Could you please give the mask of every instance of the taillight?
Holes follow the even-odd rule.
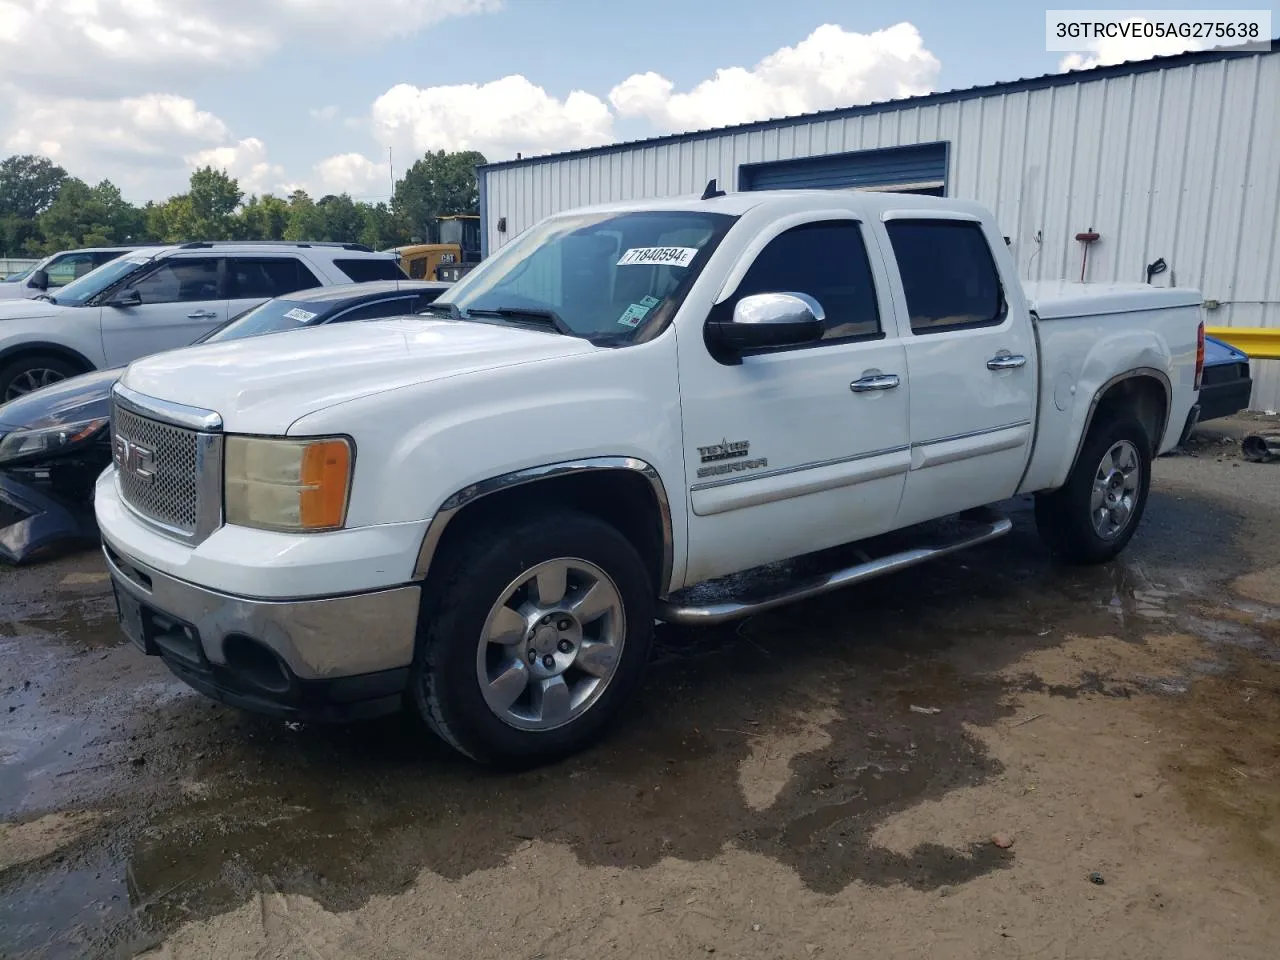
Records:
[[[1197,347],[1194,382],[1194,390],[1200,391],[1202,381],[1205,361],[1205,330],[1203,321],[1198,325],[1197,342]]]

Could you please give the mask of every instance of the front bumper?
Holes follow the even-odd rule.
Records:
[[[420,587],[409,585],[345,596],[284,600],[258,600],[219,593],[168,575],[132,558],[104,537],[104,553],[115,591],[123,631],[147,654],[160,656],[178,677],[205,694],[237,707],[301,720],[332,721],[366,717],[399,710],[412,661],[418,619]]]

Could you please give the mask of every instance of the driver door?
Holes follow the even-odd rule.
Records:
[[[188,345],[228,319],[228,301],[225,294],[225,263],[220,257],[173,257],[162,261],[126,289],[136,291],[141,302],[131,306],[103,305],[100,322],[104,353],[108,366],[123,365],[143,356]],[[126,290],[117,290],[112,296],[118,296]]]
[[[821,340],[793,347],[748,353],[736,364],[713,358],[700,337],[680,339],[679,362],[690,527],[687,582],[695,582],[882,533],[893,528],[910,461],[908,425],[908,375],[904,346],[898,331],[884,263],[868,227],[854,219],[822,217],[783,228],[762,247],[734,290],[722,293],[716,309],[729,309],[747,294],[795,292],[810,295],[823,309],[825,330]]]

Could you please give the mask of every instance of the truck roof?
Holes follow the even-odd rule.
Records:
[[[865,217],[880,217],[887,213],[902,217],[918,210],[924,215],[951,212],[986,221],[993,217],[989,209],[973,201],[880,191],[811,189],[736,192],[705,200],[696,195],[658,199],[641,199],[586,206],[566,211],[562,214],[653,211],[704,211],[739,216],[759,207],[776,207],[780,215],[792,210],[831,209],[846,210]]]

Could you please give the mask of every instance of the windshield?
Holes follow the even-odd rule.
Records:
[[[123,257],[110,261],[62,287],[52,299],[59,305],[80,306],[128,275],[151,263],[152,258],[144,255],[136,255]]]
[[[205,343],[229,341],[270,333],[302,328],[320,322],[332,306],[332,302],[300,303],[284,299],[275,299],[266,302],[238,315],[196,342]]]
[[[443,294],[435,305],[456,306],[461,319],[489,319],[498,322],[533,324],[608,345],[636,343],[662,330],[736,217],[695,211],[641,211],[635,212],[579,214],[552,218],[529,229]]]

